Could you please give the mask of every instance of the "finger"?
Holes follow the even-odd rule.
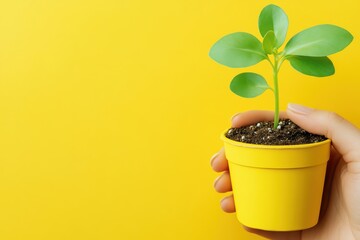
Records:
[[[224,149],[222,148],[219,152],[214,155],[211,160],[211,165],[214,171],[218,172],[227,171],[229,169],[228,164],[228,162],[225,156]]]
[[[222,209],[222,210],[228,213],[232,213],[236,211],[235,208],[234,200],[233,195],[229,195],[231,196],[228,196],[222,199],[220,204]]]
[[[214,185],[215,190],[218,192],[223,193],[227,192],[232,191],[232,188],[230,176],[229,172],[225,171],[227,172],[225,172],[215,180]]]
[[[250,125],[258,122],[265,121],[272,121],[274,118],[274,112],[270,111],[247,111],[249,112],[240,113],[233,116],[232,121],[232,127],[238,127]],[[288,118],[286,112],[281,112],[280,115],[280,119],[284,119]]]
[[[289,104],[287,110],[287,114],[291,120],[301,127],[308,131],[312,133],[323,135],[332,140],[332,143],[337,151],[342,155],[344,159],[347,163],[354,162],[360,162],[360,152],[359,148],[360,144],[360,130],[343,118],[338,115],[334,113],[310,108],[295,104]],[[357,166],[360,168],[359,163]]]

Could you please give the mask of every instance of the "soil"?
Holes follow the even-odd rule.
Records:
[[[327,139],[325,136],[318,135],[310,133],[301,128],[294,123],[288,119],[279,120],[279,124],[277,129],[273,129],[273,121],[265,122],[259,122],[255,124],[238,128],[231,128],[226,132],[226,137],[233,140],[246,143],[266,145],[292,145],[314,143],[323,141]]]

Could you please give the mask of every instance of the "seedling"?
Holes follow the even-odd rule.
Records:
[[[288,18],[286,14],[280,7],[271,4],[267,6],[261,11],[258,21],[258,25],[260,33],[263,39],[261,43],[255,36],[245,32],[238,32],[227,35],[216,42],[212,47],[209,54],[212,59],[219,63],[232,68],[242,68],[252,66],[264,60],[269,62],[273,71],[273,87],[270,87],[264,77],[256,73],[250,72],[246,72],[239,74],[232,79],[230,86],[231,91],[242,97],[251,98],[261,95],[264,91],[269,90],[273,91],[275,100],[274,129],[277,128],[279,121],[279,96],[278,73],[284,61],[288,60],[293,68],[303,74],[318,77],[323,77],[332,75],[336,72],[333,63],[327,56],[333,54],[342,50],[350,44],[354,37],[346,30],[340,27],[334,25],[328,24],[317,25],[299,32],[288,41],[282,51],[280,49],[286,38],[288,27]]]

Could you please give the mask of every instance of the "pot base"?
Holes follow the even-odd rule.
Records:
[[[246,167],[229,163],[232,182],[244,183],[233,187],[238,220],[244,225],[253,228],[272,231],[289,231],[300,230],[310,228],[317,224],[321,203],[325,172],[326,172],[326,164],[316,166],[307,168],[287,169],[267,169]]]

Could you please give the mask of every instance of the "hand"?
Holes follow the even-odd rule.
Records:
[[[313,228],[301,231],[287,232],[276,232],[266,231],[244,227],[248,231],[273,240],[283,240],[287,239],[296,240],[360,240],[360,130],[349,122],[334,113],[317,110],[294,104],[289,104],[286,113],[282,113],[282,118],[288,118],[304,129],[312,133],[324,135],[332,140],[332,146],[330,159],[328,163],[319,223]],[[217,172],[224,172],[221,176],[217,178],[214,184],[215,190],[222,193],[232,191],[230,176],[228,169],[228,164],[222,148],[212,159],[211,164],[213,169]],[[234,116],[232,120],[232,127],[238,127],[255,123],[261,121],[273,120],[273,112],[261,111],[251,111]],[[232,194],[221,201],[221,208],[226,212],[235,212],[234,200]]]

